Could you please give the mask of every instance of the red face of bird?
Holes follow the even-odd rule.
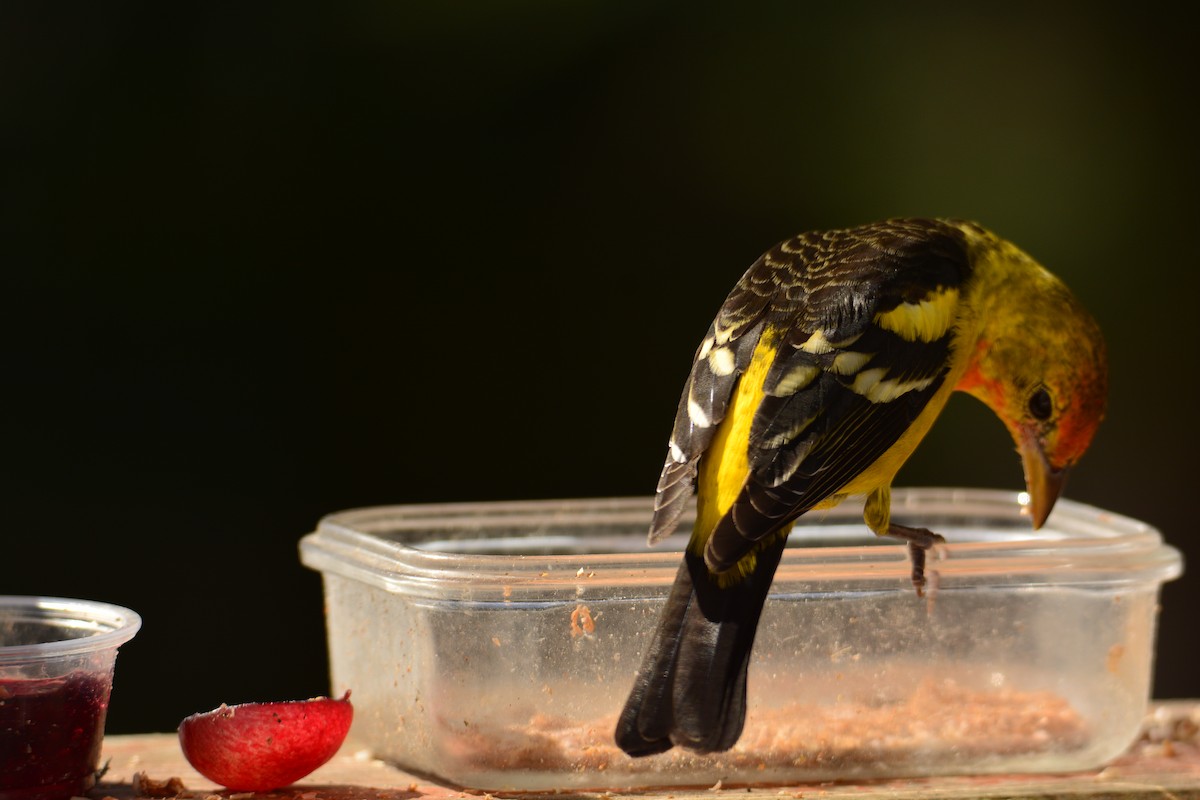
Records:
[[[1029,286],[1013,290],[1020,295],[1015,303],[1007,302],[985,326],[966,374],[957,387],[982,399],[1006,425],[1021,457],[1030,501],[1029,509],[1035,529],[1044,524],[1063,488],[1068,472],[1087,450],[1105,411],[1107,391],[1107,367],[1104,341],[1096,322],[1060,282],[1045,272]]]

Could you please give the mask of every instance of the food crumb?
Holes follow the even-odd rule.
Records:
[[[571,636],[573,639],[583,636],[591,637],[595,631],[595,623],[590,611],[586,605],[581,604],[576,606],[572,612],[570,620],[571,628]]]
[[[143,772],[136,772],[131,781],[133,790],[136,795],[154,798],[170,798],[175,797],[187,791],[185,786],[180,778],[174,776],[164,781],[153,779]]]
[[[1118,643],[1111,646],[1108,651],[1106,661],[1107,672],[1114,673],[1118,671],[1125,649],[1124,645]]]
[[[1156,707],[1147,720],[1139,740],[1142,745],[1159,744],[1169,740],[1175,743],[1195,743],[1200,732],[1200,712],[1189,708],[1169,704]]]
[[[719,780],[708,790],[714,792],[718,792],[722,790],[723,784],[722,780]]]

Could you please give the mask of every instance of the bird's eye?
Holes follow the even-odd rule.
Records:
[[[1050,418],[1053,412],[1053,404],[1050,395],[1044,387],[1038,387],[1030,397],[1028,405],[1029,412],[1035,419],[1044,421]]]

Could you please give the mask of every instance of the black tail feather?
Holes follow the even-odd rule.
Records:
[[[785,544],[783,536],[760,550],[752,573],[723,588],[706,568],[702,557],[687,552],[616,728],[616,744],[633,757],[663,752],[676,745],[701,753],[729,750],[740,737],[745,721],[747,672],[749,658],[762,608]]]

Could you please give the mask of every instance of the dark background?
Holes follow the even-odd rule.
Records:
[[[328,692],[320,578],[299,565],[295,543],[328,511],[389,503],[647,494],[654,488],[679,390],[695,346],[730,285],[764,248],[800,230],[851,225],[900,214],[977,218],[1061,274],[1099,318],[1111,345],[1110,415],[1067,495],[1156,524],[1177,547],[1195,554],[1197,131],[1191,28],[1145,6],[1130,14],[1048,4],[730,4],[533,0],[477,3],[346,5],[304,10],[285,4],[5,4],[0,12],[0,249],[3,261],[4,530],[0,537],[0,593],[65,595],[123,603],[144,615],[144,630],[122,652],[110,732],[173,730],[182,716],[227,702],[305,697]],[[957,398],[897,483],[1021,488],[1021,468],[1002,427],[980,403]],[[1197,697],[1193,659],[1195,575],[1164,587],[1156,695]]]

